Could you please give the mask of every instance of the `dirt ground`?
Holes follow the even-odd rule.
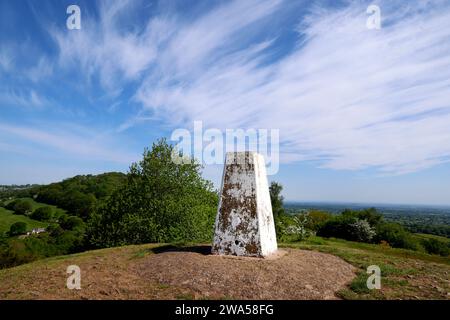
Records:
[[[146,245],[102,250],[63,258],[37,262],[0,272],[0,299],[337,299],[336,292],[345,287],[355,276],[355,268],[341,259],[332,255],[313,251],[293,249],[282,249],[278,255],[267,259],[234,257],[211,255],[209,246],[199,246],[181,249],[168,246],[160,247]],[[81,268],[81,290],[70,290],[66,288],[66,268],[73,263]]]

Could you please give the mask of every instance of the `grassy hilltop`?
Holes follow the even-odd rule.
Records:
[[[433,255],[405,249],[391,248],[383,245],[369,244],[336,239],[323,239],[319,237],[313,237],[306,241],[293,244],[288,244],[284,246],[310,250],[317,250],[338,256],[358,268],[358,276],[347,287],[338,294],[345,299],[450,299],[450,258]],[[382,286],[381,290],[367,290],[366,281],[368,276],[366,272],[368,265],[378,265],[381,269],[381,280]]]
[[[196,278],[191,274],[178,274],[181,280],[175,283],[170,281],[173,274],[186,272],[192,258],[187,257],[178,265],[163,269],[149,268],[149,263],[164,251],[165,246],[161,244],[146,244],[96,250],[72,255],[53,257],[8,269],[0,270],[0,299],[211,299],[231,299],[248,298],[248,296],[211,295],[210,290],[201,290],[191,284],[205,280]],[[450,259],[402,249],[389,248],[378,245],[357,243],[343,240],[331,239],[326,240],[319,237],[314,237],[308,240],[297,243],[279,245],[282,249],[291,248],[318,251],[337,256],[354,266],[356,271],[354,278],[334,294],[336,298],[351,299],[450,299],[449,277],[450,273]],[[367,275],[365,271],[368,265],[377,264],[382,268],[382,290],[368,290],[366,286]],[[66,288],[66,267],[73,264],[79,265],[82,271],[81,290],[70,290]],[[294,282],[301,274],[285,274],[280,270],[274,270],[256,263],[253,268],[254,272],[267,269],[280,279],[292,277],[288,282]],[[286,297],[287,292],[282,288],[272,288],[270,298]],[[229,282],[231,292],[240,292],[237,287],[248,285],[244,282]],[[195,259],[209,259],[205,252],[194,252]],[[172,250],[182,252],[184,248],[180,247]],[[307,279],[313,283],[323,279]],[[308,286],[298,289],[308,291]]]

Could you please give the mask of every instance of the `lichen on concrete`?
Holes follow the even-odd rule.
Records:
[[[226,254],[242,256],[264,257],[276,251],[277,247],[274,224],[264,160],[262,156],[254,152],[237,152],[235,153],[227,153],[223,176],[219,205],[215,226],[215,232],[212,252],[216,254]]]

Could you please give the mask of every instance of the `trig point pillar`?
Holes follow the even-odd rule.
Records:
[[[228,152],[226,156],[219,205],[215,223],[215,232],[212,253],[243,256],[263,257],[275,252],[277,248],[276,235],[264,159],[262,155],[255,152]]]

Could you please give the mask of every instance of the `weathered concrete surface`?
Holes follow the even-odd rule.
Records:
[[[225,254],[242,256],[265,257],[278,250],[268,184],[263,156],[254,152],[237,152],[235,153],[227,153],[222,180],[222,186],[218,211],[215,224],[215,231],[212,252],[216,254]]]

